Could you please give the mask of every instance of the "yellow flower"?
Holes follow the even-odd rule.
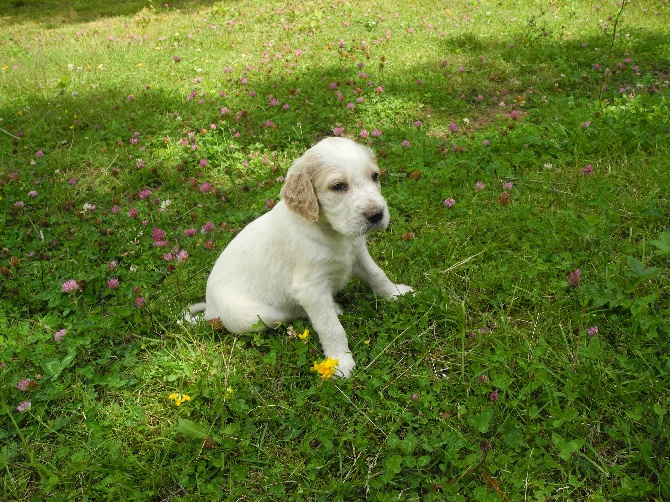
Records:
[[[321,363],[314,362],[313,367],[310,369],[313,371],[317,371],[321,375],[322,379],[328,379],[332,377],[335,373],[335,369],[338,364],[338,359],[333,359],[329,357]]]
[[[309,330],[307,329],[305,329],[303,333],[297,336],[304,342],[306,342],[306,341],[309,336]]]
[[[191,398],[187,395],[177,394],[173,393],[169,395],[169,399],[174,400],[176,406],[180,406],[183,402],[191,400],[189,399]]]
[[[230,387],[228,387],[225,392],[224,395],[224,399],[229,400],[233,397],[233,389]]]

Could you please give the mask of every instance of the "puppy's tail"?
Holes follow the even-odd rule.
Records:
[[[202,302],[190,306],[189,309],[183,312],[183,319],[191,324],[195,324],[203,317],[199,315],[194,315],[206,311],[206,302]]]
[[[206,311],[206,304],[205,302],[201,302],[190,306],[189,309],[191,313],[191,314],[195,314]]]

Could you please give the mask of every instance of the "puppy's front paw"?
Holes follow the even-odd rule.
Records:
[[[336,376],[345,378],[349,378],[351,372],[356,365],[351,353],[345,353],[329,357],[331,357],[338,360],[338,363],[336,367]]]
[[[394,298],[414,291],[412,287],[405,285],[401,284],[398,284],[394,285],[394,292],[391,293],[391,297]]]

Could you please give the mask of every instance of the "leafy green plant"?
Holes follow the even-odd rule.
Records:
[[[664,500],[668,498],[668,255],[670,248],[667,214],[669,105],[667,95],[667,5],[658,2],[562,5],[550,10],[519,2],[452,5],[383,3],[245,4],[194,1],[169,3],[46,2],[17,2],[1,13],[0,78],[0,462],[3,500],[137,499],[428,500]],[[221,249],[249,222],[274,207],[288,166],[309,146],[326,135],[346,135],[374,149],[393,221],[386,232],[368,237],[370,252],[392,278],[412,285],[417,293],[394,302],[381,301],[354,280],[341,292],[342,320],[358,364],[350,380],[327,379],[310,369],[324,357],[308,320],[265,333],[230,335],[216,323],[182,323],[185,306],[203,299],[206,278]]]

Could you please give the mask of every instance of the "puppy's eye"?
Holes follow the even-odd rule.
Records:
[[[376,172],[372,174],[372,181],[376,183],[379,179],[379,174],[380,173]]]
[[[348,187],[347,183],[341,182],[331,186],[331,190],[340,192],[342,191],[346,191]]]

